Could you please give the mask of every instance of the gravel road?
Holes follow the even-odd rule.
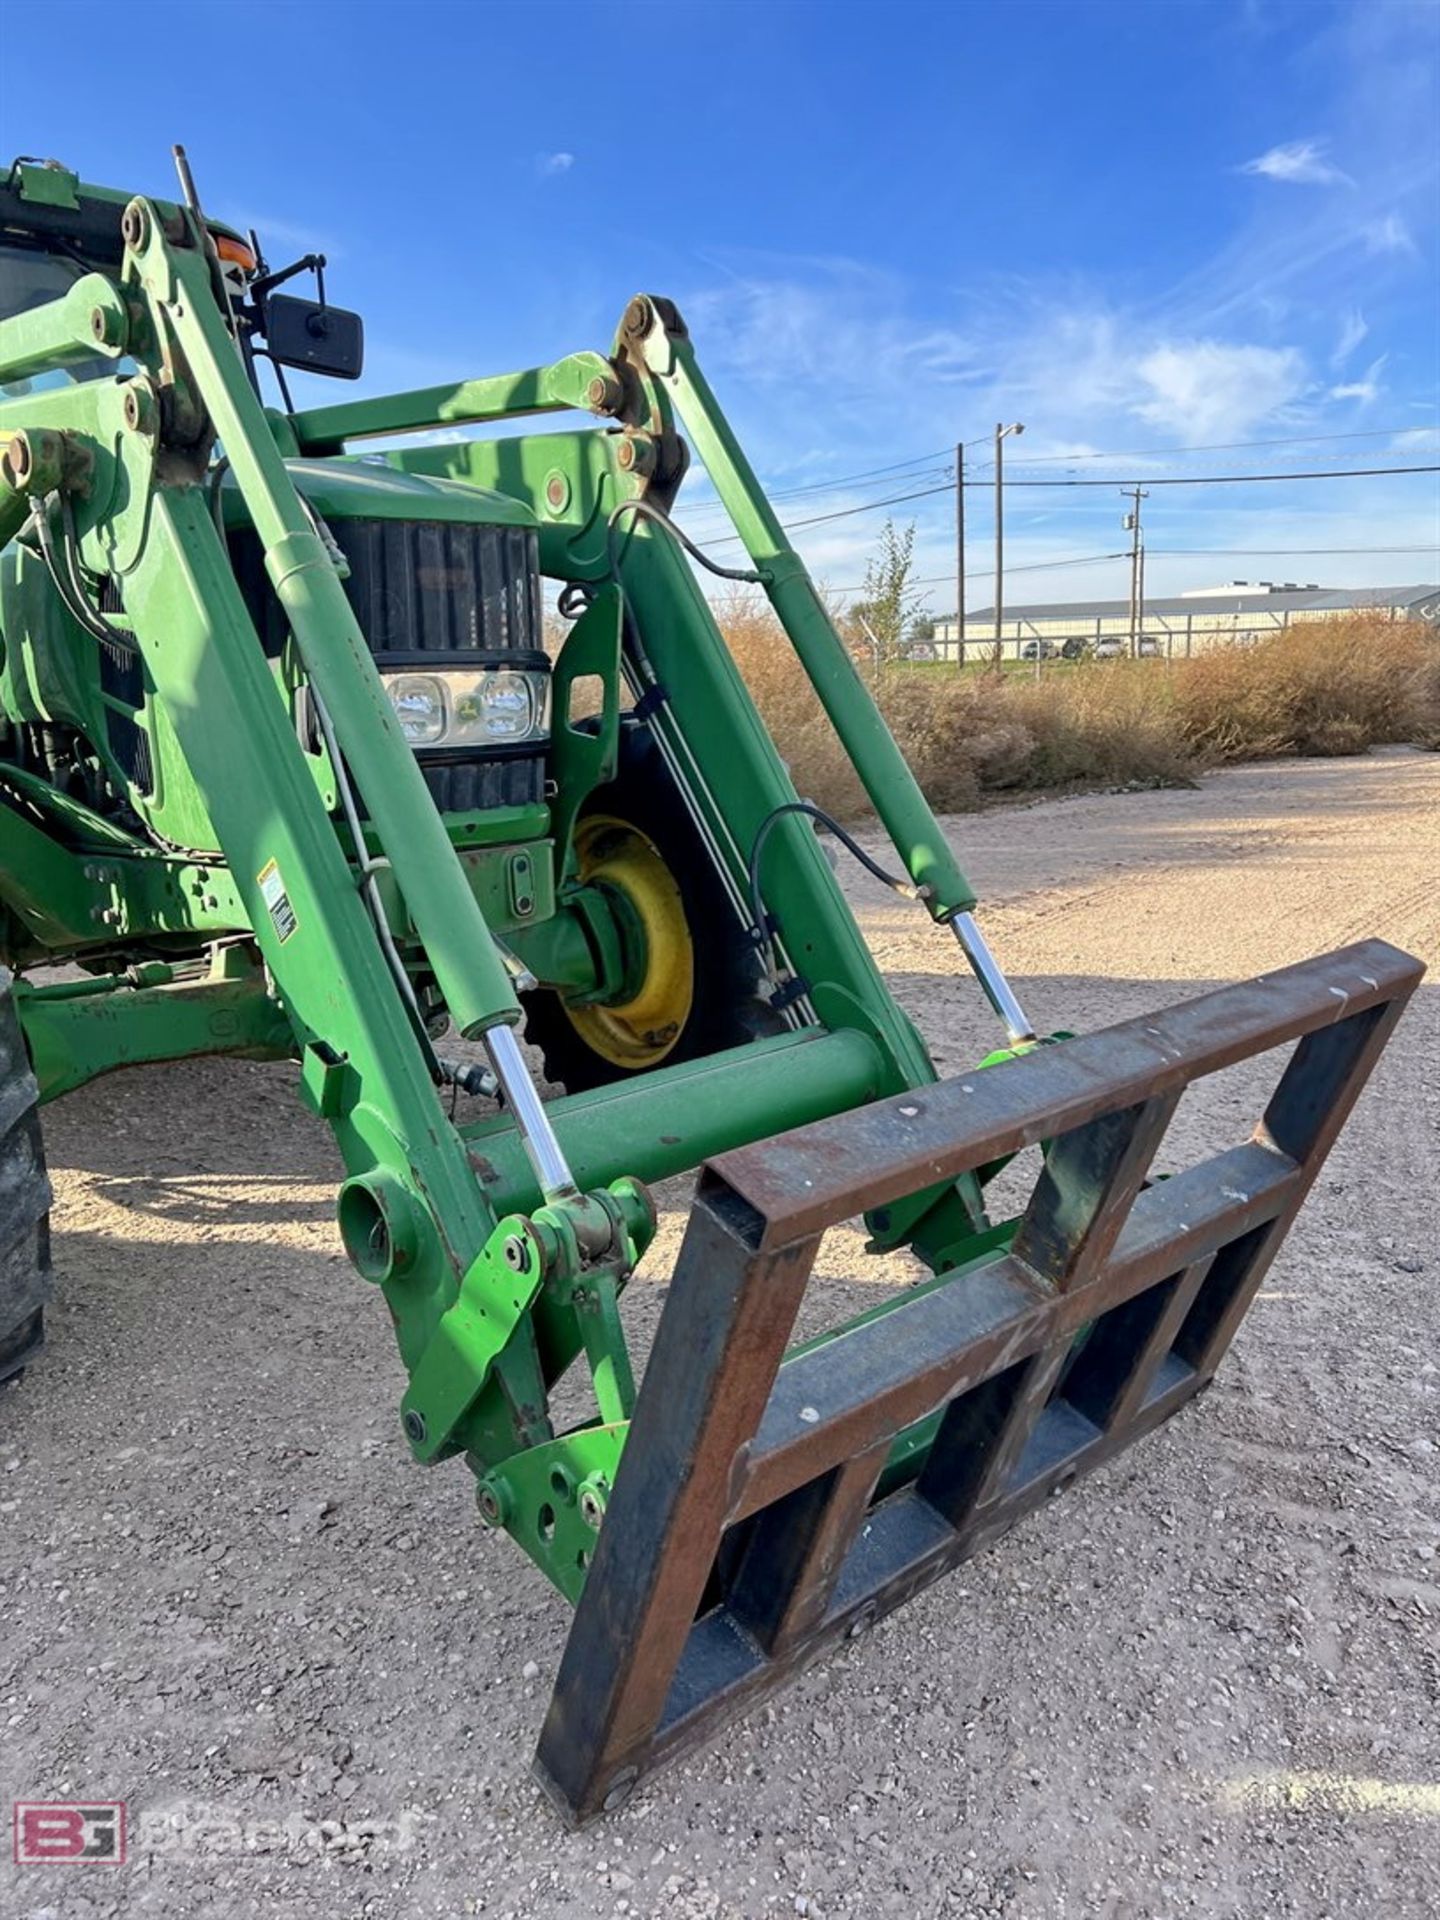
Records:
[[[1423,987],[1211,1392],[1151,1440],[1096,1474],[584,1835],[562,1835],[527,1773],[567,1614],[519,1552],[480,1531],[463,1467],[424,1472],[408,1462],[393,1411],[403,1382],[384,1313],[341,1258],[331,1218],[336,1159],[283,1068],[210,1061],[113,1077],[48,1111],[59,1293],[44,1359],[0,1401],[0,1796],[129,1801],[130,1862],[118,1870],[0,1866],[0,1913],[23,1920],[128,1914],[188,1920],[611,1916],[747,1920],[752,1916],[1232,1917],[1432,1914],[1440,1902],[1440,1375],[1437,1371],[1437,1005]],[[1370,932],[1440,960],[1440,757],[1399,753],[1228,771],[1189,791],[1065,799],[948,823],[986,900],[986,928],[1041,1028],[1089,1029]],[[951,944],[862,876],[852,893],[877,956],[948,1071],[964,1068],[994,1039]],[[909,1277],[904,1261],[853,1278],[854,1241],[838,1235],[815,1292],[825,1315]],[[626,1305],[643,1342],[678,1240],[686,1189],[672,1182],[662,1232]],[[1249,1120],[1254,1087],[1221,1079],[1183,1107],[1180,1145]]]

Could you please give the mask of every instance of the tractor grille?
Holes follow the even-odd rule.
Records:
[[[372,652],[380,658],[394,653],[539,651],[543,640],[536,532],[531,529],[424,522],[336,520],[330,527],[351,568],[347,591]]]
[[[370,649],[382,670],[477,664],[545,670],[537,533],[528,528],[431,522],[335,518],[328,526],[350,566],[345,589]],[[544,749],[528,744],[462,750],[422,749],[418,756],[429,790],[441,812],[467,812],[542,800],[545,774]],[[268,657],[278,657],[289,626],[266,576],[261,545],[251,529],[230,535],[232,562]]]

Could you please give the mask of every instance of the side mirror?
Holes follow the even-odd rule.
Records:
[[[364,345],[363,321],[359,313],[320,303],[273,293],[264,300],[265,335],[269,356],[279,363],[297,369],[349,379],[358,378],[363,369]]]

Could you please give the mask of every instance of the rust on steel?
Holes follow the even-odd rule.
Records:
[[[566,1817],[578,1822],[620,1802],[646,1770],[699,1740],[837,1637],[857,1631],[1002,1534],[1022,1513],[1169,1417],[1208,1384],[1318,1170],[1424,969],[1386,942],[1369,941],[1181,1005],[720,1156],[705,1166],[606,1517],[542,1732],[535,1770]],[[824,1230],[1043,1140],[1043,1167],[1008,1244],[787,1358],[785,1351]],[[1148,1174],[1184,1088],[1201,1076],[1290,1046],[1252,1135],[1161,1181]]]

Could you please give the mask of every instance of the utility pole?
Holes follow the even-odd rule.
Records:
[[[956,562],[956,615],[957,667],[964,667],[966,605],[965,582],[964,460],[964,443],[956,444],[955,457],[956,490],[955,497]]]
[[[1003,441],[1011,434],[1020,435],[1024,430],[1023,423],[1015,422],[1008,425],[997,422],[995,433],[995,570],[994,593],[994,671],[1001,671],[1002,653],[1003,589]]]
[[[1123,496],[1134,501],[1133,510],[1124,515],[1122,523],[1124,529],[1132,533],[1130,597],[1129,617],[1131,658],[1138,657],[1143,623],[1144,589],[1144,555],[1141,513],[1141,502],[1148,497],[1148,492],[1137,485],[1132,489],[1121,489]]]

